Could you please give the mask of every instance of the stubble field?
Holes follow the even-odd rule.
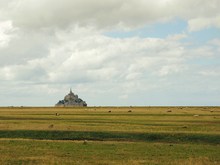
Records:
[[[5,108],[0,108],[0,164],[97,164],[124,164],[128,165],[143,164],[194,164],[192,165],[220,164],[220,107],[96,107],[74,108],[48,108],[9,107]]]

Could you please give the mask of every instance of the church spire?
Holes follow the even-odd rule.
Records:
[[[70,90],[71,95],[73,93],[71,87]]]

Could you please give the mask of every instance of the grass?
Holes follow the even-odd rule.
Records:
[[[11,107],[9,108],[0,108],[0,164],[191,164],[195,165],[210,164],[220,164],[220,107],[102,107],[70,108],[47,108]],[[88,140],[88,143],[84,144],[83,140]]]
[[[216,144],[220,144],[220,135],[200,134],[196,134],[174,133],[135,133],[113,132],[93,132],[71,131],[44,131],[22,130],[17,130],[15,131],[0,131],[0,138],[15,138],[32,139],[53,140],[85,140],[106,141],[132,141],[153,142],[157,142],[178,143],[199,143]]]
[[[53,141],[21,140],[0,140],[1,152],[1,158],[0,163],[11,164],[175,164],[173,163],[179,164],[179,162],[187,162],[191,161],[195,163],[199,160],[201,162],[217,164],[220,161],[218,156],[220,152],[216,150],[215,146],[211,145],[191,144],[178,144],[156,143],[130,142],[98,142],[90,141],[85,146],[82,141],[73,142]]]

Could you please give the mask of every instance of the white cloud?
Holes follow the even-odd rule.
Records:
[[[179,65],[175,64],[171,65],[173,64],[169,65],[167,65],[163,66],[159,72],[160,75],[162,76],[166,76],[170,74],[174,74],[177,73],[178,74],[184,71],[186,68],[184,65]]]
[[[9,42],[13,36],[13,32],[15,31],[15,28],[13,28],[12,23],[11,21],[2,21],[4,22],[0,22],[0,48],[3,47],[7,46]]]
[[[55,103],[58,95],[63,97],[63,91],[70,87],[74,87],[74,90],[89,100],[90,104],[120,104],[121,99],[126,104],[144,104],[146,98],[150,99],[153,94],[156,99],[156,93],[165,99],[167,93],[173,91],[182,91],[188,88],[192,91],[203,91],[205,84],[200,81],[204,76],[211,77],[210,85],[215,78],[215,82],[219,82],[219,79],[216,80],[216,67],[205,69],[201,61],[213,59],[219,60],[216,52],[219,52],[219,40],[215,39],[206,45],[195,46],[194,43],[182,42],[181,40],[188,38],[190,34],[183,32],[180,34],[170,35],[166,38],[143,38],[139,37],[117,38],[113,38],[103,35],[107,31],[112,31],[118,28],[123,30],[127,30],[160,22],[168,22],[178,18],[183,19],[188,22],[188,30],[192,32],[200,30],[204,28],[213,27],[219,28],[219,9],[220,1],[216,0],[207,1],[205,0],[160,0],[156,1],[146,0],[116,0],[102,1],[92,0],[88,1],[84,0],[66,0],[62,1],[44,0],[20,0],[0,1],[0,81],[0,91],[8,96],[14,96],[14,102],[17,96],[21,97],[20,101],[25,101],[25,97],[30,101],[28,104],[40,105],[42,104],[51,105]],[[220,91],[217,85],[213,84],[216,90]],[[48,103],[47,97],[51,97],[50,102]],[[4,104],[10,104],[6,100]],[[2,95],[0,99],[5,100]],[[138,97],[144,96],[142,100]],[[36,101],[30,99],[32,96]],[[43,96],[41,99],[36,99]]]
[[[220,75],[220,71],[218,70],[207,69],[207,70],[200,71],[199,73],[204,76],[206,77],[210,77],[214,76],[215,77],[219,77]]]
[[[115,27],[115,28],[120,27],[129,28],[138,27],[150,23],[154,23],[160,21],[168,21],[174,18],[181,18],[189,20],[189,30],[198,30],[202,28],[206,28],[208,26],[213,26],[219,27],[219,11],[218,7],[220,4],[219,0],[183,0],[159,0],[155,1],[147,0],[109,0],[105,1],[89,0],[91,1],[83,0],[66,0],[62,1],[44,0],[13,0],[11,1],[1,2],[4,7],[1,10],[2,17],[12,20],[15,25],[21,28],[29,28],[34,29],[56,27],[65,28],[73,24],[77,24],[81,26],[94,26],[103,29]]]
[[[41,56],[31,59],[24,63],[17,65],[8,65],[7,67],[3,67],[1,72],[3,80],[20,81],[29,81],[55,83],[72,83],[101,82],[114,81],[123,85],[130,81],[138,82],[141,79],[146,79],[146,75],[150,76],[153,74],[159,76],[166,65],[172,65],[178,68],[178,64],[182,65],[184,63],[183,50],[180,43],[175,40],[150,38],[151,39],[137,38],[117,39],[107,37],[97,33],[97,31],[87,29],[75,28],[75,30],[67,31],[65,33],[62,37],[58,37],[58,41],[49,47],[49,55],[41,57]],[[178,69],[174,70],[168,74],[176,73],[181,70],[182,66]],[[65,32],[63,31],[58,31],[55,33],[59,36]]]
[[[197,18],[189,20],[188,24],[189,24],[188,30],[191,32],[196,31],[197,31],[211,27],[213,27],[220,28],[220,15],[218,15],[218,16],[210,18],[211,17],[201,18]]]

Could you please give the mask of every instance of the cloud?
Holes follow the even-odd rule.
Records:
[[[0,47],[0,66],[5,66],[15,64],[22,64],[27,62],[28,61],[33,59],[47,56],[49,50],[48,49],[49,45],[56,41],[56,37],[55,39],[53,35],[52,36],[50,31],[35,31],[35,32],[27,30],[19,29],[14,27],[13,24],[9,24],[11,29],[8,33],[4,34],[3,40],[4,46]]]
[[[184,65],[184,56],[183,58],[184,48],[176,39],[174,40],[169,38],[165,39],[149,38],[139,38],[137,37],[121,39],[107,37],[100,34],[94,29],[89,29],[76,27],[65,31],[56,31],[57,41],[50,45],[47,56],[38,56],[32,55],[32,57],[20,64],[13,64],[2,67],[2,80],[21,81],[29,81],[55,83],[76,83],[99,82],[105,82],[113,80],[118,83],[125,84],[130,81],[138,81],[141,79],[145,79],[146,75],[150,77],[153,75],[161,76],[162,75],[176,73],[180,72],[183,68],[178,66]],[[173,66],[171,68],[167,66]],[[176,68],[174,72],[174,67]]]
[[[112,0],[106,1],[66,0],[62,1],[42,0],[18,0],[4,1],[0,0],[0,91],[17,103],[28,101],[27,105],[53,105],[57,100],[62,98],[67,88],[73,87],[75,91],[91,105],[114,105],[127,104],[146,105],[146,99],[152,100],[152,104],[162,104],[169,100],[172,104],[178,102],[177,98],[181,93],[185,97],[204,92],[209,83],[216,91],[220,91],[217,84],[220,80],[217,76],[219,56],[219,39],[213,39],[204,45],[196,45],[190,38],[192,33],[210,27],[219,28],[219,0],[208,1],[204,0],[160,0],[156,1],[146,0]],[[145,36],[132,35],[124,38],[117,36],[113,38],[105,35],[108,31],[130,31],[153,24],[157,25],[169,23],[176,19],[180,19],[188,22],[188,29],[177,34],[166,34],[167,37],[161,36],[152,38]],[[2,95],[0,99],[3,100],[2,105],[10,105],[9,101]],[[174,97],[174,101],[165,99],[169,97]],[[16,102],[17,97],[22,98]],[[183,103],[188,103],[189,99]]]
[[[189,20],[188,25],[189,23],[189,27],[188,28],[190,32],[197,31],[208,28],[213,27],[220,28],[220,15],[218,15],[218,16],[210,18],[209,17],[203,18],[197,18]]]
[[[0,22],[0,48],[2,47],[6,47],[11,39],[12,39],[13,35],[13,33],[15,30],[15,28],[13,28],[12,23],[11,21],[2,21],[4,22]]]
[[[81,26],[94,26],[101,29],[118,28],[122,28],[126,29],[139,27],[151,23],[165,21],[169,21],[177,17],[189,20],[189,30],[195,30],[204,28],[212,24],[213,25],[219,24],[219,11],[218,7],[220,4],[219,0],[212,0],[208,1],[204,0],[193,0],[195,1],[187,0],[183,1],[179,0],[159,0],[155,1],[147,0],[109,0],[104,2],[93,0],[88,1],[86,0],[65,0],[61,2],[60,1],[46,0],[40,0],[36,1],[32,0],[14,0],[0,3],[5,7],[1,9],[3,17],[13,21],[14,25],[21,28],[29,28],[33,29],[57,27],[60,28],[65,28],[74,24],[77,24]],[[204,21],[207,23],[200,23]]]

